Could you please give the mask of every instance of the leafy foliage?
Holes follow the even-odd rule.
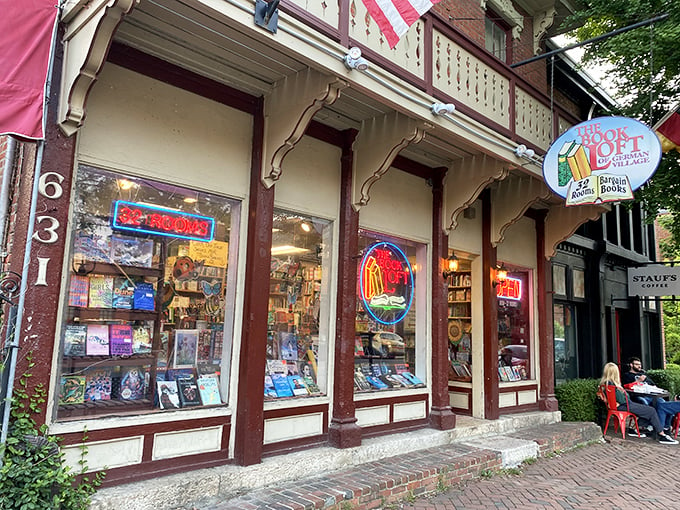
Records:
[[[84,475],[77,480],[77,474],[64,464],[64,455],[58,449],[58,437],[44,437],[47,431],[45,425],[38,427],[33,417],[41,412],[41,406],[46,400],[46,391],[42,385],[37,385],[30,396],[27,391],[27,384],[31,374],[26,373],[18,381],[18,386],[14,388],[9,432],[4,448],[4,454],[0,471],[0,508],[6,510],[87,510],[91,496],[103,480],[104,473],[98,473],[91,479]],[[81,476],[86,472],[85,461],[81,460]],[[33,366],[29,359],[29,369]]]
[[[563,421],[588,421],[597,423],[601,421],[601,414],[604,407],[601,402],[597,397],[597,390],[600,379],[574,379],[558,385],[555,389],[555,394],[558,401]]]

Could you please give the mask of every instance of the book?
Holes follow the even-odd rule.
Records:
[[[514,367],[511,367],[513,377],[512,380],[515,381],[519,381],[522,379],[520,373],[519,368],[516,366],[512,366]]]
[[[112,383],[111,369],[96,369],[87,371],[85,378],[85,385],[84,400],[86,401],[111,400]]]
[[[221,365],[214,363],[203,363],[199,362],[197,365],[197,373],[199,377],[204,376],[211,375],[215,375],[219,376],[221,373]]]
[[[159,405],[160,409],[178,409],[180,405],[177,382],[173,380],[171,381],[157,381],[157,390]]]
[[[303,378],[304,382],[308,389],[310,394],[319,394],[322,392],[317,384],[312,378],[308,376],[304,376]]]
[[[386,384],[378,378],[374,376],[366,376],[366,379],[370,385],[377,389],[384,389],[388,387],[388,385]]]
[[[294,375],[292,376],[288,376],[287,378],[293,394],[295,396],[307,395],[309,392],[302,378],[298,375]]]
[[[398,388],[403,386],[401,382],[399,380],[395,379],[393,375],[391,374],[384,374],[379,377],[379,379],[389,387],[394,388]]]
[[[137,282],[133,294],[133,307],[137,310],[146,310],[153,311],[155,308],[155,293],[154,284],[147,282]]]
[[[152,341],[151,336],[149,331],[146,327],[142,326],[138,326],[133,328],[133,338],[132,349],[134,354],[150,353],[152,348]]]
[[[212,375],[208,375],[204,376],[198,376],[197,383],[202,405],[218,405],[222,403],[219,390],[219,383],[218,376]],[[273,389],[273,382],[272,384],[272,391]]]
[[[400,374],[401,375],[408,380],[413,383],[414,386],[424,386],[424,385],[423,381],[411,373],[407,371]]]
[[[129,325],[110,325],[110,354],[113,356],[121,355],[119,356],[130,355],[133,353],[133,328]]]
[[[211,358],[211,349],[212,337],[211,330],[207,329],[199,329],[199,333],[197,351],[197,363],[204,363],[208,362]]]
[[[354,378],[355,384],[358,390],[363,391],[370,390],[371,386],[367,379],[365,375],[361,370],[357,369],[354,374]]]
[[[271,376],[274,387],[278,397],[290,397],[294,395],[288,381],[287,377],[279,374],[275,374]]]
[[[84,402],[85,386],[85,376],[71,376],[67,375],[61,377],[60,385],[59,402],[60,405],[78,404]]]
[[[568,185],[565,205],[568,206],[609,202],[624,200],[631,200],[634,198],[633,193],[628,176],[624,175],[601,174],[599,175],[591,175],[578,181],[573,181]]]
[[[87,326],[86,339],[86,355],[109,355],[109,325],[88,324]]]
[[[114,278],[110,276],[104,276],[97,275],[89,277],[89,308],[112,308],[113,288]]]
[[[201,405],[201,401],[197,382],[192,376],[191,378],[177,379],[178,392],[181,406],[184,407],[192,407]]]
[[[177,329],[175,333],[174,360],[174,367],[192,367],[196,365],[199,333],[199,330],[195,329]]]
[[[264,384],[264,397],[274,398],[278,397],[271,375],[265,375]]]
[[[283,332],[279,332],[279,350],[282,360],[290,360],[294,361],[298,359],[297,336],[293,333]]]
[[[85,356],[86,351],[87,325],[76,325],[70,324],[65,326],[64,339],[64,356]]]
[[[140,367],[131,367],[124,370],[121,377],[119,395],[122,400],[136,400],[143,399],[145,395],[145,377],[143,371]]]
[[[400,374],[393,374],[391,377],[398,381],[405,387],[409,387],[414,386],[414,384]]]
[[[273,375],[277,374],[282,375],[287,375],[287,366],[285,361],[281,360],[267,360],[267,368],[269,375]]]
[[[591,168],[587,155],[583,146],[579,143],[575,141],[566,141],[563,145],[558,154],[558,185],[563,186],[567,184],[572,177],[575,182],[591,175]]]
[[[133,300],[135,284],[132,280],[124,276],[114,278],[112,293],[112,307],[118,309],[133,309]]]
[[[89,280],[88,276],[72,274],[71,277],[69,289],[69,306],[80,307],[88,307],[89,287]]]
[[[117,263],[122,265],[148,268],[152,266],[154,243],[152,239],[148,239],[116,235],[112,235],[111,240],[110,254],[112,260]]]

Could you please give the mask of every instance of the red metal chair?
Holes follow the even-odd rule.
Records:
[[[629,419],[633,419],[638,436],[640,435],[637,417],[634,413],[630,412],[627,405],[627,411],[618,410],[618,404],[616,400],[616,387],[613,385],[601,385],[598,390],[601,399],[603,399],[607,407],[608,413],[603,435],[606,435],[609,424],[612,417],[615,417],[614,426],[615,433],[621,426],[622,437],[625,438],[626,425]]]
[[[677,439],[680,427],[680,413],[677,413],[674,417],[671,423],[671,426],[674,438]]]

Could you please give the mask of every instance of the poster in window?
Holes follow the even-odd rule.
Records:
[[[584,270],[575,268],[572,273],[573,279],[573,297],[578,298],[585,299],[585,285]]]
[[[179,329],[175,331],[175,347],[174,366],[177,368],[186,368],[193,367],[196,363],[198,347],[199,330],[195,329],[189,329],[181,330]]]
[[[555,294],[565,296],[566,294],[566,266],[557,265],[553,265],[552,269],[553,283],[553,290]]]

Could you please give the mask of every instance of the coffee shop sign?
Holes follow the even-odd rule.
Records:
[[[668,296],[680,294],[680,266],[673,267],[661,265],[654,265],[635,268],[628,268],[628,287],[630,296]]]

